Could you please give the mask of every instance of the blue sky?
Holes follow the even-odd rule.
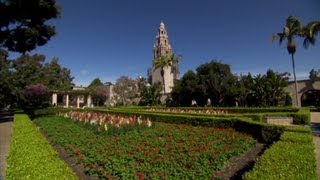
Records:
[[[320,18],[320,0],[268,0],[264,1],[250,0],[163,0],[159,1],[151,0],[80,0],[76,1],[64,0],[56,0],[62,8],[61,18],[50,22],[56,26],[57,34],[47,45],[38,48],[33,52],[45,54],[49,60],[53,57],[58,57],[61,64],[70,69],[76,85],[88,85],[93,79],[98,77],[104,82],[109,81],[114,82],[121,74],[135,78],[140,75],[145,76],[152,62],[152,50],[158,28],[161,20],[165,23],[174,53],[183,57],[180,63],[181,76],[189,69],[193,70],[201,64],[216,59],[230,65],[233,73],[246,75],[249,71],[253,74],[264,73],[269,68],[279,72],[292,72],[291,59],[287,52],[285,44],[280,47],[278,43],[271,43],[270,38],[273,33],[282,31],[287,16],[292,15],[297,17],[304,23]],[[308,78],[309,71],[313,68],[320,69],[320,36],[317,36],[318,41],[316,45],[306,50],[299,43],[295,57],[297,75],[298,79]]]

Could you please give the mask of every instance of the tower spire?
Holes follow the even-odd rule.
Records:
[[[169,42],[169,39],[165,25],[163,21],[161,21],[157,33],[156,40],[154,46],[153,52],[154,56],[154,60],[155,59],[161,56],[164,56],[172,54],[172,51],[171,46]]]
[[[172,88],[174,85],[174,80],[178,78],[178,74],[176,70],[178,66],[178,64],[170,64],[172,65],[161,67],[157,67],[153,66],[148,72],[149,77],[149,81],[153,84],[157,82],[161,82],[163,84],[163,88],[162,90],[163,94],[166,94],[171,92]],[[159,27],[157,31],[156,39],[153,48],[153,62],[157,59],[162,56],[165,56],[172,55],[172,49],[169,40],[168,34],[165,25],[163,21],[161,21]]]

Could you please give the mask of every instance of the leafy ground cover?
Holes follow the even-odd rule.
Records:
[[[258,160],[253,170],[245,174],[244,179],[311,179],[317,180],[316,168],[316,164],[315,153],[312,135],[311,136],[310,128],[308,131],[301,129],[289,129],[282,134],[281,139],[270,147]]]
[[[6,175],[6,179],[78,179],[75,175],[67,165],[58,156],[55,150],[51,146],[44,138],[34,124],[30,120],[27,115],[23,114],[16,114],[14,117],[13,131],[12,138],[9,151],[9,155],[7,161],[8,163]]]
[[[179,124],[174,124],[156,123],[150,128],[131,130],[130,132],[111,136],[107,134],[98,135],[91,129],[80,125],[67,118],[59,117],[40,117],[34,121],[42,130],[52,143],[60,145],[75,156],[87,169],[87,173],[102,178],[119,178],[123,179],[144,178],[160,179],[164,178],[169,179],[175,178],[180,179],[189,179],[200,178],[204,179],[220,177],[219,171],[227,162],[233,156],[240,155],[255,145],[256,141],[251,137],[245,134],[240,133],[232,129],[227,129],[207,127],[197,127]]]

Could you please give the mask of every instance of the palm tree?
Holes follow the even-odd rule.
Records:
[[[304,28],[303,29],[301,23],[297,18],[290,16],[286,19],[286,24],[284,28],[282,33],[276,33],[272,35],[272,41],[279,38],[279,40],[280,46],[287,38],[287,48],[288,52],[291,56],[292,60],[293,72],[295,85],[296,99],[297,104],[298,102],[298,91],[296,77],[295,66],[294,55],[296,51],[296,44],[294,40],[295,37],[306,37],[305,31]]]
[[[174,73],[176,73],[177,69],[176,68],[178,67],[176,67],[181,58],[181,56],[176,56],[173,54],[168,54],[170,55],[160,56],[155,59],[153,63],[154,71],[159,68],[160,68],[160,71],[162,79],[162,83],[164,94],[166,94],[165,86],[164,69],[166,67],[172,67],[174,69]]]
[[[308,48],[310,44],[313,45],[315,45],[316,39],[315,37],[317,36],[320,30],[320,21],[313,21],[309,23],[303,28],[303,30],[305,34],[305,38],[303,44],[305,48]]]

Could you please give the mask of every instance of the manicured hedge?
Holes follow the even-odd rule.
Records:
[[[155,109],[161,110],[166,109],[177,110],[177,112],[165,112],[149,111],[147,110],[153,108],[151,107],[145,109],[141,108],[114,107],[116,108],[111,108],[111,111],[115,111],[136,112],[138,111],[149,112],[167,114],[182,114],[181,111],[185,114],[193,116],[194,115],[222,117],[233,117],[237,118],[240,117],[244,117],[251,118],[251,120],[260,122],[264,122],[264,119],[268,116],[285,116],[293,118],[293,124],[310,124],[310,110],[307,108],[297,109],[299,108],[285,107],[280,107],[258,108],[254,107],[246,108],[225,108],[227,107],[221,108],[217,107],[213,108],[195,107],[178,107],[174,108],[156,107]],[[225,113],[219,114],[206,114],[205,111],[208,110],[218,111],[222,111]],[[192,110],[199,111],[204,111],[203,113],[201,112],[196,113]],[[187,111],[190,110],[190,112]]]
[[[287,107],[170,107],[170,109],[190,110],[225,110],[229,112],[227,113],[266,113],[282,112],[298,112],[299,110],[299,108]],[[156,107],[156,109],[167,109],[167,107]],[[145,109],[150,109],[154,107],[148,107]]]
[[[290,112],[291,113],[286,112],[280,113],[266,113],[262,114],[262,120],[268,116],[277,116],[292,117],[293,119],[293,124],[302,125],[306,125],[310,124],[310,109],[306,108],[301,108],[298,112],[294,113]]]
[[[14,117],[13,131],[12,138],[9,151],[9,155],[7,161],[8,162],[6,175],[6,179],[78,179],[69,167],[59,158],[57,154],[50,145],[41,134],[37,128],[33,124],[30,120],[27,115],[23,114],[16,114]]]
[[[280,140],[274,144],[260,157],[255,165],[253,170],[249,172],[244,175],[244,179],[300,179],[317,180],[316,167],[316,163],[314,147],[313,140],[310,130],[302,130],[302,128],[298,128],[296,132],[294,129],[289,129],[289,131],[285,131],[282,135]]]

